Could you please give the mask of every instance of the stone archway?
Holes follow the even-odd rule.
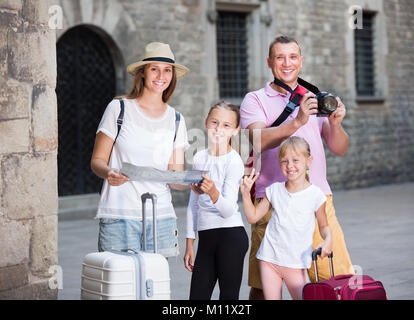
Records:
[[[87,26],[81,25],[67,30],[60,38],[57,43],[57,85],[56,89],[58,106],[59,145],[58,160],[58,188],[60,196],[93,193],[99,192],[101,181],[90,170],[90,161],[96,129],[100,121],[100,117],[106,106],[116,94],[116,79],[114,62],[107,44],[95,30]]]
[[[100,27],[88,24],[79,24],[62,31],[57,41],[57,87],[59,139],[58,160],[59,219],[86,217],[90,217],[95,214],[98,200],[98,193],[103,182],[93,174],[90,168],[90,161],[96,130],[105,107],[114,96],[123,93],[125,84],[125,72],[123,56],[120,49],[110,34]]]

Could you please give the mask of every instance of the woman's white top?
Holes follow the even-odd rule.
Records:
[[[174,144],[175,126],[175,109],[167,105],[166,111],[158,118],[149,117],[143,112],[135,99],[124,99],[124,117],[122,126],[113,147],[108,166],[120,170],[123,161],[139,166],[147,166],[162,170],[167,170],[169,161],[172,155],[173,149],[188,147],[187,131],[184,118],[181,114],[176,140]],[[141,219],[142,213],[141,194],[148,192],[157,194],[157,217],[176,217],[171,201],[170,187],[165,183],[145,181],[130,181],[118,186],[110,186],[105,178],[102,189],[96,218],[108,218]],[[107,106],[97,130],[114,140],[117,134],[117,121],[120,111],[120,100],[112,100]],[[148,218],[152,218],[152,201],[146,201],[146,210]]]
[[[209,229],[244,226],[238,206],[238,194],[239,188],[244,172],[244,166],[239,154],[233,149],[225,155],[219,156],[212,156],[208,154],[208,149],[197,152],[193,159],[193,169],[210,171],[206,175],[213,180],[216,187],[220,194],[216,203],[213,203],[209,195],[205,194],[198,195],[191,190],[189,204],[187,210],[187,230],[186,237],[195,239],[195,232]]]
[[[311,267],[311,256],[313,241],[313,235],[315,227],[315,213],[327,199],[321,189],[314,185],[311,185],[305,189],[298,192],[292,193],[288,192],[285,186],[285,182],[280,183],[275,183],[266,188],[266,196],[272,205],[273,209],[271,218],[267,226],[263,240],[256,256],[259,260],[263,260],[280,266],[303,269]]]

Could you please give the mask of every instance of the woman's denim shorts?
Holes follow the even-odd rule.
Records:
[[[99,229],[98,250],[103,251],[116,250],[118,251],[130,249],[136,251],[143,251],[143,244],[142,221],[129,219],[100,218]],[[171,257],[179,255],[177,222],[175,217],[168,217],[157,219],[157,242],[158,252],[166,257]],[[147,251],[153,252],[153,227],[152,220],[148,219],[146,222]]]

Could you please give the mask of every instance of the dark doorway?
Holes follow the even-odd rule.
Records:
[[[109,48],[98,33],[85,26],[79,26],[68,30],[57,42],[57,85],[56,89],[58,108],[58,187],[59,196],[93,193],[99,192],[102,180],[95,176],[90,169],[90,160],[93,149],[95,134],[101,117],[107,105],[115,95],[116,89],[116,79],[114,63]]]

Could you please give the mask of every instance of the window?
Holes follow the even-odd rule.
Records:
[[[374,43],[374,25],[375,13],[363,12],[362,18],[363,22],[362,29],[355,29],[354,37],[355,51],[355,64],[356,86],[356,92],[358,96],[376,96],[375,74]]]
[[[216,24],[217,58],[219,89],[219,94],[221,99],[236,98],[242,98],[248,92],[247,38],[247,33],[246,22],[248,13],[242,12],[218,11]]]

